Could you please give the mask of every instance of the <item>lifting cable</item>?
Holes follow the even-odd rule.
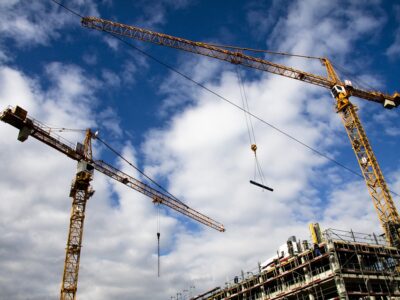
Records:
[[[160,277],[160,203],[155,204],[157,205],[157,265],[158,277]]]
[[[187,207],[187,205],[181,201],[169,192],[163,187],[150,177],[144,173],[144,172],[129,161],[118,152],[114,149],[108,144],[103,140],[97,136],[96,139],[100,141],[103,144],[111,151],[115,154],[132,167],[142,175],[167,194],[176,201],[183,205]]]
[[[247,94],[246,93],[244,84],[239,65],[235,68],[239,84],[240,94],[242,102],[242,105],[246,123],[247,131],[251,148],[254,154],[255,163],[254,172],[254,180],[250,180],[250,183],[270,191],[274,190],[265,185],[265,178],[260,164],[257,155],[257,146],[254,128],[252,121],[252,116],[246,112],[250,111]],[[261,183],[256,183],[257,175],[259,176]]]
[[[175,200],[186,206],[186,205],[170,193],[164,188],[147,175],[137,167],[134,165],[108,144],[103,140],[97,136],[96,138],[110,150],[136,170],[159,188],[161,189]],[[157,240],[157,274],[159,278],[160,276],[160,223],[160,204],[161,203],[157,202],[155,204],[157,208],[157,234],[156,232]]]
[[[313,56],[309,56],[297,54],[282,52],[273,51],[261,49],[248,48],[235,46],[227,45],[216,44],[210,43],[208,45],[220,48],[230,49],[243,51],[247,51],[257,53],[263,53],[276,55],[287,56],[303,58],[321,60],[324,58]]]
[[[347,76],[347,78],[357,85],[356,86],[360,87],[366,90],[368,90],[372,91],[377,89],[371,85],[361,78],[359,75],[355,74],[344,67],[336,63],[331,62],[331,63],[335,69],[339,71],[343,75]]]

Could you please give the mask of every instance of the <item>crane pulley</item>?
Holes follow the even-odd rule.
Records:
[[[357,108],[349,100],[351,96],[382,104],[384,108],[391,109],[400,106],[400,94],[396,92],[392,95],[378,91],[366,90],[352,86],[350,81],[341,81],[330,61],[326,58],[319,58],[326,69],[327,77],[317,75],[260,58],[245,54],[234,47],[223,47],[201,42],[193,41],[129,25],[119,23],[95,17],[82,17],[81,22],[82,26],[116,35],[173,48],[229,62],[233,64],[239,64],[251,68],[298,80],[329,89],[336,102],[336,110],[340,115],[359,164],[369,192],[388,243],[393,246],[400,248],[400,217],[389,191],[381,170],[356,112]]]
[[[72,200],[72,206],[65,261],[62,283],[60,300],[75,299],[76,294],[79,269],[80,255],[81,250],[86,204],[89,198],[93,195],[94,191],[90,184],[93,178],[94,169],[121,183],[149,197],[158,205],[163,204],[198,222],[221,232],[225,231],[224,225],[193,209],[177,199],[163,193],[138,180],[107,163],[101,160],[94,160],[92,156],[92,139],[96,138],[97,133],[93,133],[90,129],[87,130],[83,144],[78,143],[76,147],[68,144],[64,141],[49,128],[37,121],[28,117],[27,111],[18,106],[14,108],[9,107],[0,113],[0,120],[9,124],[19,129],[18,140],[23,142],[30,136],[57,150],[72,159],[78,161],[77,172],[75,178],[72,183],[70,193]]]

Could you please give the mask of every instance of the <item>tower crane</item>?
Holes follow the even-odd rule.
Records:
[[[71,186],[70,195],[72,199],[72,206],[64,267],[60,297],[61,300],[67,300],[76,299],[79,268],[86,204],[89,198],[93,195],[94,191],[90,184],[93,178],[94,169],[125,185],[151,198],[155,204],[163,204],[188,217],[198,222],[217,230],[221,232],[225,231],[224,226],[210,218],[191,208],[182,202],[159,191],[123,172],[103,161],[99,160],[94,160],[92,154],[92,140],[98,136],[89,129],[87,130],[83,144],[79,143],[75,146],[67,144],[61,137],[57,135],[48,127],[38,121],[28,117],[27,111],[17,105],[14,109],[10,107],[1,112],[0,119],[1,120],[19,129],[18,140],[23,142],[30,136],[68,156],[70,158],[77,161],[77,172]]]
[[[349,81],[342,81],[337,74],[332,64],[328,58],[318,58],[326,68],[327,73],[326,77],[318,75],[242,53],[241,48],[219,46],[206,43],[193,41],[137,27],[119,23],[95,17],[82,17],[81,22],[82,26],[116,35],[152,43],[222,60],[230,63],[260,70],[309,83],[329,89],[336,103],[336,111],[340,115],[360,167],[387,241],[389,245],[400,248],[400,218],[381,170],[357,113],[357,107],[350,102],[349,98],[352,96],[382,104],[384,108],[391,109],[400,105],[400,94],[396,92],[392,95],[378,91],[370,91],[354,87]]]

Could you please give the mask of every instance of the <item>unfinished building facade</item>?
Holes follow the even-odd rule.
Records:
[[[311,249],[304,242],[300,252],[283,259],[277,259],[265,268],[261,268],[256,275],[249,272],[250,276],[235,277],[234,281],[223,288],[216,288],[191,299],[221,300],[226,299],[238,300],[279,299],[295,300],[336,299],[371,299],[375,300],[388,299],[400,299],[400,251],[396,248],[386,246],[383,239],[374,235],[370,235],[334,230],[326,230],[324,234],[323,241]]]

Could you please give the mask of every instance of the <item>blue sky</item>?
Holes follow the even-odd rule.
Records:
[[[228,231],[222,234],[196,224],[164,208],[161,215],[162,277],[157,279],[156,236],[157,212],[149,199],[97,173],[93,183],[96,193],[88,204],[77,298],[86,299],[164,299],[195,285],[197,294],[222,284],[244,270],[251,270],[268,257],[291,235],[308,240],[307,223],[318,221],[323,228],[353,229],[360,232],[381,232],[380,226],[363,181],[261,123],[254,121],[259,158],[267,183],[275,189],[274,193],[264,192],[247,183],[253,177],[254,161],[248,140],[243,113],[190,82],[107,35],[80,26],[80,19],[50,1],[29,1],[5,0],[0,3],[0,108],[17,104],[26,108],[31,116],[53,127],[98,129],[103,138],[189,205],[224,224]],[[399,90],[400,6],[394,1],[329,1],[322,4],[315,0],[297,1],[111,1],[74,1],[64,4],[83,15],[92,15],[193,40],[330,58],[346,72],[342,76],[388,93]],[[0,124],[0,157],[2,164],[0,187],[3,192],[0,211],[0,299],[48,299],[57,297],[61,278],[70,207],[69,186],[75,172],[75,163],[32,139],[22,144],[16,140],[17,131],[6,124]],[[328,90],[255,70],[241,68],[251,112],[263,119],[358,172],[358,165]],[[138,47],[237,104],[241,103],[239,86],[235,66],[177,50],[131,41]],[[359,114],[390,188],[400,194],[399,141],[399,112],[385,110],[378,104],[352,99],[360,109]],[[276,57],[268,55],[267,59],[324,75],[324,69],[318,63],[296,58]],[[96,142],[94,154],[140,179],[139,175]],[[65,137],[74,142],[83,139],[78,133],[65,133]],[[397,207],[400,197],[394,197]]]

